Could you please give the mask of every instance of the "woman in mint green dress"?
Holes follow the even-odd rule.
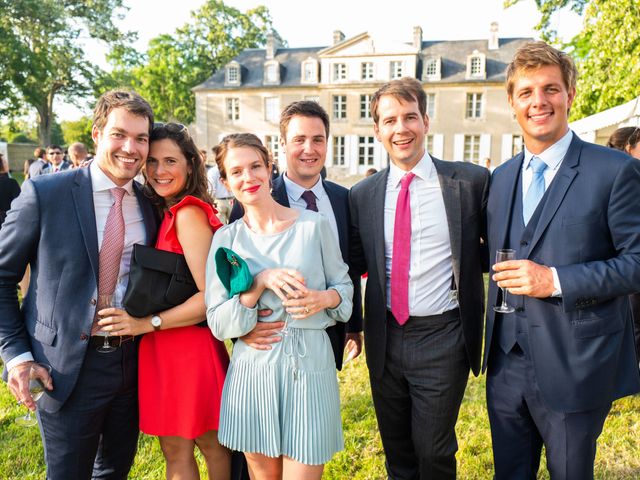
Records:
[[[252,478],[292,478],[321,479],[324,464],[343,447],[338,388],[331,345],[324,329],[338,321],[346,322],[351,315],[353,287],[328,221],[316,212],[295,210],[281,206],[270,195],[271,172],[267,152],[257,137],[251,134],[234,134],[224,138],[217,150],[216,159],[223,181],[243,205],[246,214],[243,218],[219,230],[214,238],[207,265],[206,284],[207,317],[210,328],[218,339],[239,338],[235,345],[223,392],[218,440],[229,448],[245,452]],[[214,256],[219,247],[231,249],[246,261],[254,280],[250,289],[231,298],[216,273]],[[258,320],[257,310],[272,310],[269,316],[260,318],[261,322],[288,321],[281,342],[274,343],[269,350],[257,350],[243,342],[241,337],[252,331]]]

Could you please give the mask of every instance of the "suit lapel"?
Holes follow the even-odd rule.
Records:
[[[455,178],[455,170],[452,163],[448,164],[442,161],[432,157],[433,163],[437,171],[443,197],[450,237],[450,244],[452,255],[452,264],[456,285],[459,285],[460,271],[460,264],[462,253],[462,212],[461,189],[460,181]]]
[[[519,153],[514,159],[506,164],[494,179],[501,179],[496,182],[495,187],[493,181],[489,192],[504,191],[506,197],[501,197],[498,193],[493,194],[499,198],[494,197],[492,202],[495,202],[495,217],[492,221],[492,226],[496,225],[498,228],[495,245],[490,245],[494,250],[499,249],[506,248],[507,237],[510,226],[510,220],[512,217],[512,209],[516,208],[515,203],[516,190],[518,185],[518,176],[521,170],[524,157],[524,153]],[[489,263],[493,263],[493,258],[491,258]],[[491,256],[495,252],[489,252]],[[504,185],[502,188],[500,182]]]
[[[566,155],[558,171],[549,187],[546,200],[544,204],[529,247],[526,256],[528,258],[556,213],[577,173],[576,167],[578,166],[580,153],[582,146],[582,142],[575,134]]]
[[[280,204],[286,207],[290,207],[288,196],[286,189],[285,183],[283,177],[286,174],[282,174],[273,181],[272,195],[275,200]]]
[[[386,306],[386,268],[385,245],[384,211],[385,203],[386,189],[389,173],[389,166],[377,177],[377,182],[373,185],[371,206],[371,210],[364,209],[365,212],[370,213],[372,231],[368,232],[374,240],[374,257],[376,261],[376,267],[379,274],[379,279],[380,288],[385,298],[384,303]]]
[[[96,222],[91,179],[89,168],[80,168],[76,170],[75,181],[72,190],[72,195],[77,215],[85,246],[96,281],[98,277],[98,243]]]
[[[332,184],[323,180],[322,184],[331,204],[337,226],[339,239],[340,248],[343,253],[343,257],[347,257],[345,253],[348,251],[347,240],[347,225],[346,202],[340,200],[337,194],[334,190]]]

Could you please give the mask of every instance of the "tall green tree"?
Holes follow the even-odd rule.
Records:
[[[577,86],[577,94],[572,110],[571,119],[575,120],[621,104],[634,98],[640,94],[640,29],[637,24],[640,17],[640,0],[535,0],[542,17],[539,26],[543,38],[556,43],[570,52],[576,61],[580,73]],[[564,44],[560,43],[556,32],[550,28],[552,15],[565,7],[583,15],[583,28],[579,34]],[[513,5],[521,0],[506,0],[505,6]]]
[[[77,120],[71,121],[62,121],[60,125],[65,146],[77,142],[82,142],[91,151],[93,147],[93,141],[91,135],[92,125],[93,121],[92,118],[84,116]]]
[[[91,91],[92,81],[97,68],[88,61],[81,38],[92,38],[109,44],[124,41],[126,37],[114,24],[114,18],[121,18],[125,10],[120,0],[0,0],[0,56],[2,63],[0,70],[0,108],[4,113],[11,112],[27,107],[36,111],[38,124],[38,133],[40,144],[50,144],[54,117],[53,108],[54,100],[59,97],[73,103]]]
[[[143,56],[130,49],[119,47],[113,51],[110,58],[114,68],[113,72],[102,79],[102,88],[118,85],[128,85],[134,88],[150,102],[158,119],[186,123],[192,122],[195,116],[195,97],[191,89],[204,81],[215,71],[220,68],[245,49],[259,47],[265,44],[267,35],[274,30],[268,8],[261,6],[242,12],[236,8],[225,5],[222,0],[208,0],[201,8],[193,12],[191,20],[173,34],[163,34],[151,40],[148,50]],[[276,38],[283,43],[276,32]]]

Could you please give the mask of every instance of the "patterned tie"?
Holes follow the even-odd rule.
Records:
[[[316,198],[315,194],[311,191],[310,190],[306,190],[301,196],[305,201],[307,205],[306,209],[318,212],[318,210]]]
[[[409,317],[409,295],[408,290],[411,247],[411,211],[409,186],[416,174],[409,172],[401,179],[401,188],[397,200],[395,216],[391,275],[391,310],[395,318],[400,325],[404,325]]]
[[[535,211],[537,206],[545,191],[545,185],[544,172],[548,166],[539,157],[533,156],[529,165],[533,172],[533,177],[523,202],[523,217],[525,226],[527,225],[532,216]]]

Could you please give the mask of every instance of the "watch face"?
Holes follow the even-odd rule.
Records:
[[[161,318],[158,316],[153,316],[151,320],[151,322],[152,326],[156,327],[160,327],[160,326],[162,322]]]

